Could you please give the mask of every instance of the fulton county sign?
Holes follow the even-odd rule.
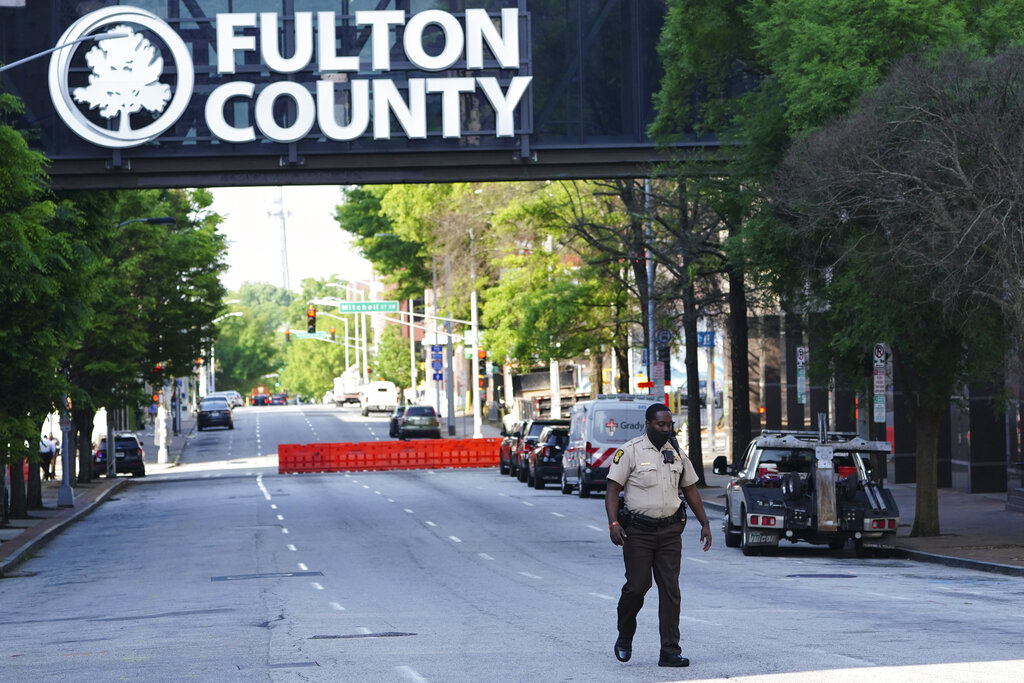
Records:
[[[429,111],[439,111],[442,138],[461,138],[473,115],[465,110],[466,96],[480,94],[493,113],[493,136],[503,138],[516,135],[515,114],[531,83],[530,74],[499,78],[493,71],[520,71],[519,13],[516,8],[504,8],[494,17],[483,9],[467,9],[458,16],[436,8],[409,14],[403,10],[356,11],[350,16],[330,11],[296,12],[286,24],[276,12],[217,13],[213,21],[215,65],[211,78],[214,84],[203,105],[205,123],[215,138],[227,143],[271,142],[292,143],[315,133],[333,141],[351,141],[371,133],[374,140],[388,140],[398,132],[391,127],[394,119],[407,139],[427,138]],[[192,50],[168,23],[145,9],[121,5],[102,8],[79,18],[61,36],[50,62],[48,76],[50,96],[61,120],[78,136],[100,147],[115,149],[136,147],[156,139],[182,117],[194,96],[195,69]],[[338,29],[368,31],[368,54],[338,54]],[[393,46],[401,48],[400,59],[424,77],[392,78]],[[89,71],[86,85],[71,84],[72,61],[81,48]],[[292,80],[292,75],[313,70],[314,83]],[[95,35],[94,43],[74,43]],[[293,46],[285,55],[282,44]],[[401,28],[401,41],[393,39]]]

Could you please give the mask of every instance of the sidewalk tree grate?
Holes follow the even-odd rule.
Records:
[[[225,581],[244,580],[266,578],[287,578],[298,577],[323,576],[322,571],[299,571],[297,572],[277,572],[250,574],[234,575],[211,577],[211,581]]]

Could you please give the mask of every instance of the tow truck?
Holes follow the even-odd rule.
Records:
[[[713,461],[713,472],[734,477],[727,487],[723,527],[726,547],[739,547],[745,555],[775,552],[781,540],[827,545],[833,550],[840,550],[852,539],[857,557],[864,557],[870,550],[870,544],[882,544],[895,536],[899,522],[899,512],[891,492],[884,488],[885,457],[891,450],[888,442],[868,441],[853,433],[830,432],[820,429],[816,432],[766,430],[751,442],[740,466],[729,464],[723,455]]]

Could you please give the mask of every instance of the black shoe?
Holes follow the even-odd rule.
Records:
[[[631,657],[631,642],[627,641],[620,637],[620,638],[616,640],[614,648],[615,655],[618,660],[622,662],[628,662]]]
[[[689,659],[680,655],[674,655],[667,657],[661,657],[659,660],[658,665],[662,667],[689,667]]]

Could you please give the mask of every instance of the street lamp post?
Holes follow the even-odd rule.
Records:
[[[107,478],[116,478],[116,444],[114,434],[114,410],[112,406],[107,406],[106,411],[106,431],[107,439],[106,456],[107,460],[106,475]],[[176,223],[176,219],[171,216],[163,216],[161,217],[133,218],[118,223],[114,228],[120,228],[127,225],[135,223],[141,223],[165,225],[172,225]]]
[[[215,345],[212,341],[210,344],[209,361],[206,372],[207,382],[207,391],[202,393],[205,395],[216,391],[215,362]],[[211,323],[215,324],[230,317],[239,317],[244,315],[244,311],[233,311],[224,314],[214,319]]]
[[[71,416],[71,400],[69,394],[64,394],[63,405],[60,414],[60,424],[62,435],[61,461],[62,469],[62,476],[61,483],[58,493],[58,507],[64,508],[69,507],[74,507],[74,495],[71,485],[71,458],[74,451],[70,445],[72,421]]]
[[[360,374],[363,378],[364,383],[368,383],[369,379],[367,329],[366,331],[367,323],[364,313],[360,313],[355,316],[356,324],[356,336],[361,339],[362,349],[362,366]],[[360,296],[360,300],[363,301],[367,300],[366,293],[362,289],[341,283],[328,283],[330,286],[345,290],[348,292],[357,292]],[[358,351],[357,353],[357,363],[358,361]]]

